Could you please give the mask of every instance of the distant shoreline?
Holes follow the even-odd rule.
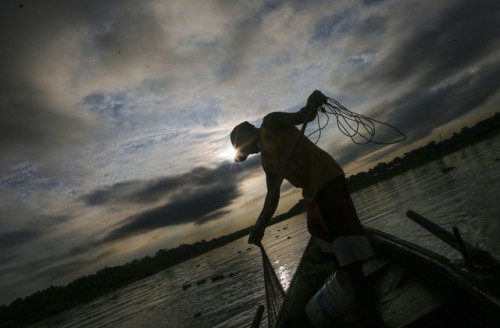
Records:
[[[249,227],[208,241],[202,241],[188,245],[184,244],[172,249],[161,249],[153,257],[147,256],[120,266],[106,267],[93,274],[78,278],[66,286],[53,286],[23,298],[19,298],[10,304],[0,306],[0,321],[3,327],[21,327],[29,325],[63,312],[74,306],[88,302],[98,297],[114,291],[129,284],[220,247],[248,235],[253,227]],[[413,150],[407,153],[402,157],[397,157],[388,163],[380,163],[366,172],[361,172],[346,179],[352,193],[425,164],[461,149],[494,136],[500,133],[500,113],[496,113],[493,117],[479,122],[470,128],[466,127],[448,139],[438,142],[431,142],[424,146]],[[278,223],[295,216],[305,211],[305,201],[301,200],[287,212],[276,216],[272,219],[271,224]]]

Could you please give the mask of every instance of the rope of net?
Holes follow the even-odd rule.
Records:
[[[328,101],[318,111],[326,116],[326,122],[321,124],[320,119],[320,115],[317,115],[318,129],[306,136],[309,137],[318,132],[316,143],[318,142],[321,136],[321,132],[329,123],[331,115],[335,116],[337,122],[337,126],[340,132],[351,139],[354,144],[362,145],[370,143],[382,145],[388,145],[398,143],[406,140],[407,136],[394,126],[390,124],[353,112],[346,108],[335,99],[327,97]],[[393,130],[400,137],[395,140],[383,142],[374,139],[377,127],[387,127]]]
[[[270,327],[274,327],[278,318],[279,312],[284,302],[285,298],[285,292],[277,276],[266,252],[265,251],[264,247],[260,244],[261,255],[263,263],[263,269],[265,286],[266,296],[267,309],[268,325]]]

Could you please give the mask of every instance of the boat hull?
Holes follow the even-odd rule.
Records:
[[[446,258],[421,247],[374,229],[366,228],[366,233],[376,252],[376,257],[364,263],[364,272],[375,299],[375,306],[387,327],[440,327],[444,326],[457,327],[500,327],[500,300],[479,277],[486,277],[489,273],[468,271],[456,265]],[[291,282],[278,318],[276,327],[308,327],[312,325],[305,312],[306,304],[337,269],[333,264],[332,255],[323,253],[312,238],[307,246],[296,273]],[[348,313],[338,321],[338,326],[353,327],[371,326],[352,313]]]

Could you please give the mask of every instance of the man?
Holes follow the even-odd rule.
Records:
[[[280,198],[279,187],[283,177],[294,186],[302,189],[302,193],[307,203],[307,228],[323,251],[334,254],[334,262],[349,274],[358,303],[365,307],[367,300],[363,291],[365,287],[362,269],[362,263],[374,254],[358,217],[347,187],[343,170],[332,157],[305,137],[301,137],[301,133],[296,126],[313,120],[329,99],[317,89],[308,98],[307,105],[295,113],[273,112],[264,117],[261,127],[257,128],[248,122],[244,122],[235,127],[230,135],[232,144],[236,151],[235,162],[242,162],[251,154],[261,153],[262,166],[266,175],[267,193],[263,208],[249,238],[249,243],[260,246],[265,228],[276,210]]]

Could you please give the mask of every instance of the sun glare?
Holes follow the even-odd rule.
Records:
[[[233,161],[236,154],[236,152],[234,148],[232,146],[228,146],[228,147],[223,149],[219,155],[220,158],[224,160],[226,160]]]

